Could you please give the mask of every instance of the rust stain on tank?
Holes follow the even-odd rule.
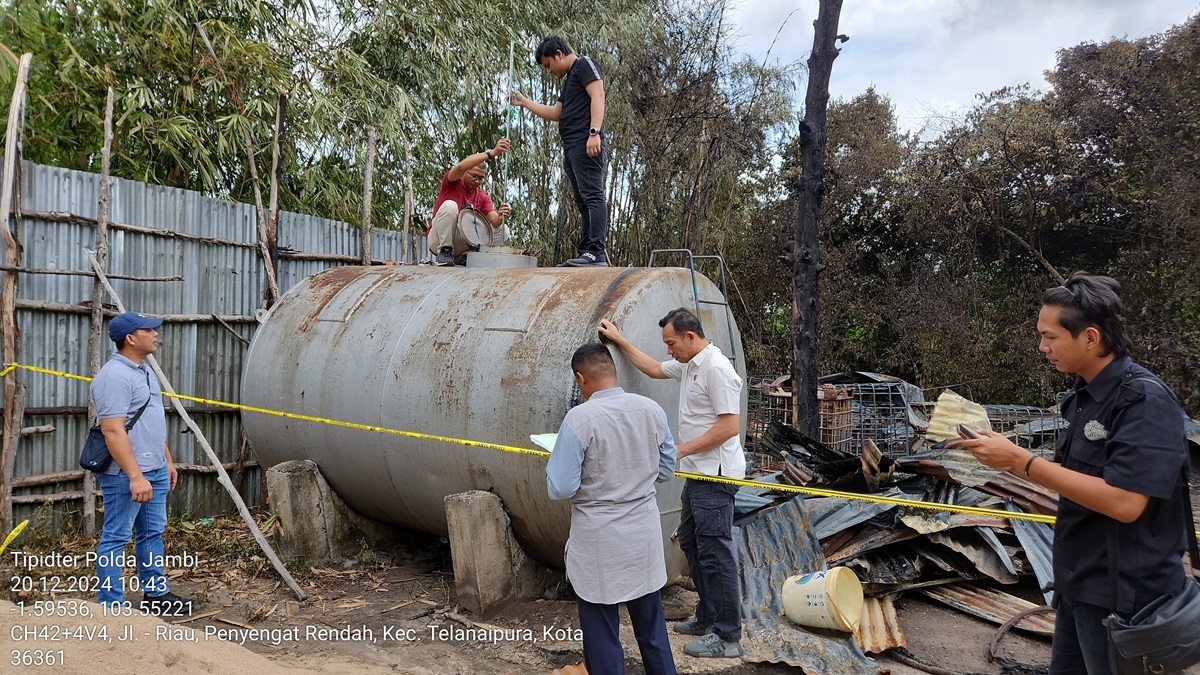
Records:
[[[361,277],[369,268],[345,266],[331,268],[310,278],[306,289],[312,296],[311,309],[297,330],[302,333],[307,333],[328,304],[347,286]]]
[[[644,271],[648,268],[628,268],[610,284],[596,306],[589,325],[597,325],[601,319],[611,314],[617,301],[634,297],[633,290],[639,286],[643,289],[650,288],[654,282],[665,276],[662,272],[655,270],[649,273],[635,275],[634,271]]]
[[[553,295],[542,307],[542,313],[548,315],[558,310],[560,306],[565,304],[569,307],[577,307],[580,301],[590,295],[597,286],[604,284],[611,284],[614,278],[618,278],[625,275],[629,270],[606,269],[602,270],[563,270],[561,281],[555,286]]]

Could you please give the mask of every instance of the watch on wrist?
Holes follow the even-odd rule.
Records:
[[[589,131],[589,136],[595,136],[599,135],[600,131],[599,129],[595,128],[590,128]]]
[[[492,160],[493,159],[493,155],[492,151],[490,149],[486,150],[485,150],[488,160]]]

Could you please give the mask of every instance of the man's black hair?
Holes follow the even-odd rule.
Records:
[[[557,52],[561,51],[563,55],[570,55],[572,51],[563,38],[556,35],[551,35],[542,40],[535,52],[535,58],[539,66],[543,58],[553,58]]]
[[[1131,344],[1124,326],[1125,320],[1119,282],[1108,276],[1093,275],[1080,271],[1072,274],[1063,285],[1047,289],[1042,296],[1042,305],[1060,308],[1059,323],[1075,337],[1089,327],[1095,327],[1101,334],[1102,358],[1114,353],[1117,359],[1130,355]]]
[[[572,356],[571,365],[572,372],[581,372],[588,376],[593,376],[603,371],[608,371],[615,374],[616,370],[614,361],[607,347],[598,342],[591,342],[585,344],[577,349]]]
[[[694,333],[701,338],[705,338],[703,330],[700,322],[696,315],[685,308],[680,307],[668,313],[659,323],[659,328],[666,327],[669,323],[675,332],[681,335],[689,331]]]

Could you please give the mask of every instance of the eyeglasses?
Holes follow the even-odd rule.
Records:
[[[476,174],[466,174],[482,184],[486,178],[487,174],[478,175]]]

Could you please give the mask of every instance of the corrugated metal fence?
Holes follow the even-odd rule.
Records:
[[[260,306],[265,274],[256,252],[255,206],[205,197],[199,193],[113,178],[110,207],[108,274],[155,277],[183,277],[183,281],[111,281],[129,310],[158,315],[199,315],[196,321],[168,321],[160,331],[159,362],[179,393],[238,403],[246,345],[231,330],[250,340],[257,325],[252,316]],[[24,162],[17,239],[23,246],[24,269],[92,270],[83,249],[94,249],[100,175]],[[19,275],[16,323],[19,333],[18,362],[88,376],[89,308],[93,282],[90,276]],[[17,370],[11,376],[28,385],[24,426],[51,425],[54,432],[23,437],[19,444],[13,473],[15,486],[24,478],[77,469],[78,452],[87,429],[87,383]],[[278,241],[280,251],[355,257],[360,256],[361,229],[344,222],[279,212]],[[195,420],[224,463],[244,462],[239,488],[248,505],[262,503],[261,470],[254,464],[252,449],[243,449],[240,414],[231,410],[188,404]],[[211,472],[184,472],[169,504],[172,516],[198,517],[232,510],[232,503]],[[75,499],[51,502],[21,495],[51,494],[78,489],[80,480],[66,483],[14,489],[14,519],[38,516],[54,531],[67,519],[76,519],[83,503]],[[169,441],[176,463],[209,465],[206,454],[176,415],[168,414]],[[327,260],[289,260],[286,253],[278,260],[277,273],[281,293],[316,272],[344,263]],[[402,260],[403,233],[374,229],[371,246],[375,259]],[[132,231],[120,225],[138,226],[159,232],[197,235],[229,242],[217,243]],[[415,237],[407,261],[425,253],[424,237]],[[106,338],[103,361],[115,348]],[[208,316],[225,316],[229,329]]]

